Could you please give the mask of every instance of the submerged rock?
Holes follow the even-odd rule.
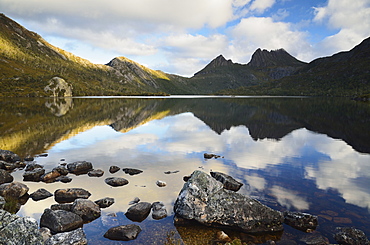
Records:
[[[334,239],[340,244],[349,245],[369,245],[370,243],[370,242],[367,238],[364,232],[358,229],[356,229],[352,227],[337,227],[336,229],[337,233],[334,235]]]
[[[45,199],[54,195],[45,189],[41,188],[39,189],[31,194],[30,193],[30,198],[31,198],[35,201],[37,201]]]
[[[109,239],[114,240],[127,241],[136,239],[141,230],[140,226],[134,224],[130,224],[128,225],[124,225],[111,228],[104,234],[104,237]]]
[[[210,172],[211,176],[222,183],[225,189],[235,191],[235,192],[239,190],[243,185],[243,183],[240,183],[230,176],[220,172]]]
[[[55,200],[56,202],[61,203],[73,202],[75,200],[79,198],[88,199],[91,195],[91,193],[81,188],[69,188],[67,189],[58,189],[54,192]]]
[[[306,232],[311,232],[316,229],[316,228],[318,224],[318,217],[310,214],[297,212],[291,212],[287,211],[285,212],[284,213],[284,223],[296,229]]]
[[[52,232],[56,233],[69,231],[82,227],[83,223],[83,219],[78,215],[72,212],[67,211],[63,210],[57,210],[45,209],[44,212],[41,217],[40,222],[40,227],[45,227],[49,228]]]
[[[133,221],[140,222],[146,219],[150,212],[152,205],[151,203],[145,202],[141,202],[136,204],[135,204],[128,208],[127,212],[125,214],[127,218]]]
[[[209,226],[226,226],[230,228],[241,230],[245,232],[271,232],[283,230],[283,225],[284,218],[282,213],[272,209],[262,204],[256,200],[240,194],[224,189],[222,184],[204,172],[198,170],[193,172],[192,176],[184,185],[174,205],[174,210],[176,215],[187,220],[195,220],[202,224]]]
[[[40,233],[39,233],[37,221],[35,219],[28,217],[20,217],[16,215],[12,214],[0,209],[0,244],[14,245],[19,244],[27,244],[40,245],[44,244],[43,239]]]
[[[82,228],[78,228],[78,229],[68,232],[59,233],[53,236],[46,240],[44,245],[83,245],[88,244],[88,242],[86,238],[86,236]]]

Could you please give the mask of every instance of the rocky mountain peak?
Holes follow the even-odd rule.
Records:
[[[268,51],[266,49],[262,50],[259,47],[254,53],[251,60],[247,65],[252,67],[259,68],[266,67],[287,66],[300,66],[306,63],[300,61],[292,56],[286,51],[284,49],[280,49]]]
[[[212,70],[219,67],[232,65],[234,64],[230,59],[228,60],[225,59],[223,55],[219,55],[214,59],[205,67],[200,71],[194,74],[195,75],[206,74],[211,72],[211,70]]]

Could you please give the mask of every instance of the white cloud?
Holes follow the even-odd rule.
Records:
[[[260,13],[263,13],[266,9],[271,7],[275,4],[275,0],[254,0],[250,7],[251,10],[254,10]]]
[[[348,50],[352,48],[370,35],[370,0],[364,0],[353,1],[347,0],[329,0],[326,6],[315,8],[315,15],[313,21],[319,24],[323,24],[334,30],[339,30],[336,34],[327,37],[321,42],[316,47],[318,53],[322,55],[330,55],[339,51]]]
[[[239,24],[232,28],[231,33],[234,39],[233,44],[231,48],[232,56],[240,62],[245,63],[249,62],[251,54],[258,48],[272,50],[282,48],[286,50],[292,55],[305,61],[309,60],[313,57],[310,57],[311,48],[307,41],[306,42],[307,33],[296,30],[294,30],[291,24],[283,22],[275,22],[271,17],[249,17],[241,20]]]

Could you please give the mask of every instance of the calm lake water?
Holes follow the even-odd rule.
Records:
[[[35,161],[44,166],[47,171],[61,164],[84,160],[92,162],[94,168],[104,170],[105,174],[101,178],[70,175],[73,179],[70,183],[25,182],[30,189],[29,194],[42,187],[53,193],[56,189],[76,187],[84,188],[92,193],[90,201],[112,196],[116,202],[110,207],[102,210],[102,217],[83,226],[90,244],[214,244],[216,229],[201,226],[177,227],[173,226],[173,204],[184,183],[182,178],[196,170],[224,172],[245,184],[239,192],[255,198],[274,209],[307,212],[319,216],[319,226],[313,234],[307,234],[284,225],[284,233],[257,236],[224,230],[233,238],[239,238],[250,243],[264,243],[270,239],[292,244],[308,236],[321,236],[334,244],[333,234],[336,227],[351,226],[362,230],[370,237],[370,105],[345,99],[324,98],[227,97],[95,98],[48,99],[23,99],[9,98],[0,100],[0,149],[11,150],[22,157],[47,153],[48,157],[36,157]],[[124,214],[135,197],[147,202],[163,201],[170,216],[161,220],[154,220],[150,216],[140,224],[127,219]],[[111,227],[132,223],[141,225],[142,231],[136,240],[128,242],[110,241],[102,236]],[[29,216],[39,219],[44,209],[56,203],[52,197],[38,202],[29,199],[16,214],[23,216]],[[142,174],[131,176],[121,171],[111,175],[108,170],[111,165],[142,169]],[[129,184],[121,187],[109,187],[103,180],[109,176],[123,177],[129,180]],[[23,182],[23,170],[18,169],[12,173],[16,181]],[[206,161],[203,157],[203,153],[213,153],[223,157]],[[156,184],[157,180],[165,181],[167,186],[159,188]],[[171,174],[165,174],[166,171],[179,171]]]

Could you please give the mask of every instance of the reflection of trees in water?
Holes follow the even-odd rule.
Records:
[[[69,97],[66,98],[54,97],[52,101],[47,101],[45,102],[45,106],[50,109],[51,113],[58,117],[63,116],[73,107],[73,99]]]
[[[111,125],[115,130],[125,132],[134,128],[148,121],[185,112],[191,112],[218,133],[233,126],[245,125],[248,129],[252,138],[256,140],[265,138],[280,139],[295,129],[306,128],[312,131],[326,134],[332,137],[342,139],[361,152],[370,152],[370,109],[367,105],[344,99],[315,99],[271,98],[225,99],[211,98],[203,99],[133,99],[113,98],[99,99],[85,98],[81,99],[65,98],[46,99],[16,99],[4,101],[0,101],[0,115],[1,119],[0,128],[0,148],[11,150],[21,155],[42,153],[48,146],[98,125]]]

